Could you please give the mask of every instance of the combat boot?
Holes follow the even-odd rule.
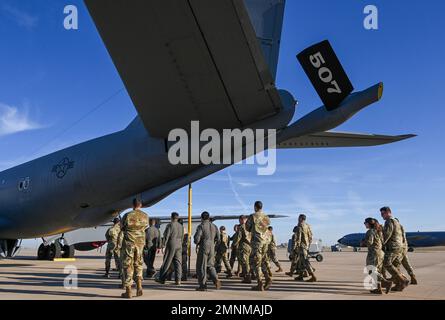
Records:
[[[218,290],[220,289],[222,285],[220,280],[218,280],[214,281],[214,283],[217,291]]]
[[[267,278],[269,279],[266,279],[264,287],[264,290],[268,290],[271,286],[272,282],[272,278]]]
[[[207,291],[207,287],[205,286],[200,286],[194,290],[199,291],[204,291],[202,292]]]
[[[302,276],[301,274],[293,279],[296,281],[304,281],[304,279],[303,275]]]
[[[131,290],[131,286],[127,286],[126,288],[125,286],[125,293],[122,293],[121,296],[122,298],[131,299],[132,297]]]
[[[413,273],[411,276],[411,280],[410,284],[413,285],[417,285],[418,283],[415,275]]]
[[[230,271],[228,271],[226,278],[232,278],[233,276],[232,272]]]
[[[263,282],[260,280],[258,280],[258,282],[257,286],[253,287],[252,288],[253,291],[264,291],[264,289]]]
[[[136,282],[137,289],[137,293],[136,296],[139,297],[143,295],[142,279],[140,278],[138,278]]]
[[[373,290],[370,291],[371,294],[379,294],[379,295],[383,294],[382,287],[380,283],[378,283],[378,285],[377,289]]]
[[[181,285],[181,281],[178,279],[176,280],[175,281],[175,285],[180,286]]]
[[[242,281],[242,283],[246,283],[248,284],[252,283],[252,280],[250,275],[246,275]]]
[[[291,277],[293,276],[293,272],[286,272],[285,274]]]
[[[311,278],[306,281],[309,282],[316,282],[317,280],[317,279],[313,273],[311,277]]]
[[[279,272],[283,272],[283,270],[281,266],[274,272],[281,273]]]
[[[382,279],[381,284],[382,287],[385,288],[385,293],[388,294],[391,290],[393,282],[391,281],[387,281],[389,280]]]

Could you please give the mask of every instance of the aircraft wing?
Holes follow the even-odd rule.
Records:
[[[224,129],[243,127],[279,112],[282,107],[278,92],[275,87],[273,75],[277,65],[272,65],[272,72],[266,62],[276,64],[284,7],[283,0],[256,0],[249,14],[243,0],[131,0],[85,0],[87,7],[133,102],[147,130],[153,137],[166,138],[171,129],[178,128],[189,129],[191,120],[200,120],[200,130],[207,128]],[[251,20],[260,32],[258,38]],[[268,40],[264,38],[269,34],[272,38]],[[268,51],[263,54],[262,47]]]
[[[393,136],[368,134],[348,133],[327,131],[289,139],[277,145],[278,149],[310,148],[348,147],[355,147],[376,146],[395,142],[415,137],[413,134]]]

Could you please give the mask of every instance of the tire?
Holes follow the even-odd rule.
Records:
[[[75,254],[75,250],[74,245],[64,245],[62,248],[63,251],[62,258],[73,258]]]
[[[315,257],[317,262],[322,262],[323,260],[323,256],[321,254],[317,254],[319,255],[315,255],[317,256]]]
[[[39,246],[37,254],[37,259],[40,260],[48,260],[49,258],[48,259],[49,250],[49,246],[45,246],[43,243]]]
[[[52,260],[61,257],[61,253],[62,249],[60,243],[57,241],[55,242],[49,246],[48,255],[48,260]]]

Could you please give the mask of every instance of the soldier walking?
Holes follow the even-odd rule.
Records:
[[[230,239],[231,243],[230,262],[230,266],[232,270],[234,270],[234,266],[236,259],[237,261],[238,253],[238,249],[239,243],[238,239],[239,235],[239,226],[237,223],[234,227],[234,233]],[[239,275],[241,267],[241,266],[238,260],[237,266],[237,270],[233,273],[237,276]]]
[[[208,212],[203,212],[201,215],[201,223],[197,228],[194,238],[194,242],[198,247],[198,252],[196,266],[197,275],[199,286],[196,290],[199,291],[207,291],[207,277],[215,284],[217,290],[221,288],[221,283],[214,267],[215,255],[215,246],[219,241],[220,238],[218,228],[210,220],[210,216]]]
[[[366,261],[366,267],[372,266],[374,270],[369,270],[370,275],[374,274],[376,276],[377,286],[375,289],[370,291],[373,294],[382,294],[382,285],[385,289],[387,295],[390,291],[392,286],[392,282],[387,280],[382,276],[384,255],[383,248],[383,231],[381,226],[376,219],[371,218],[367,218],[364,223],[368,230],[365,236],[364,243],[367,246],[368,250]]]
[[[239,219],[240,225],[239,223],[239,228],[237,242],[238,240],[238,261],[241,266],[242,273],[241,276],[243,278],[242,283],[251,283],[251,268],[250,264],[251,246],[251,234],[246,229],[246,225],[247,217],[243,215]]]
[[[295,268],[296,266],[298,276],[294,279],[297,281],[303,281],[306,271],[311,277],[308,282],[317,282],[314,272],[315,271],[310,263],[309,258],[309,250],[312,240],[312,232],[310,226],[306,222],[306,215],[302,214],[299,217],[299,222],[295,231],[294,246],[294,253],[296,257]]]
[[[227,276],[228,278],[232,277],[232,271],[228,258],[228,254],[227,254],[229,247],[229,236],[227,235],[225,226],[221,226],[220,229],[220,240],[217,245],[216,248],[216,260],[215,265],[216,271],[217,273],[221,272],[222,268],[222,264],[223,262],[226,269]]]
[[[161,237],[160,232],[156,225],[156,219],[150,219],[149,223],[150,225],[146,232],[146,242],[145,249],[146,253],[144,256],[145,264],[147,265],[147,269],[146,274],[147,278],[151,278],[156,272],[154,265],[155,258],[157,253],[160,249],[161,243]]]
[[[273,262],[277,267],[278,268],[276,271],[277,273],[282,272],[283,272],[283,270],[280,264],[276,254],[276,248],[277,250],[276,241],[273,232],[273,227],[269,225],[268,229],[270,233],[270,242],[268,248],[268,256],[269,260]]]
[[[114,218],[113,222],[113,226],[108,229],[105,234],[105,237],[107,241],[107,247],[105,257],[105,271],[104,278],[109,278],[110,277],[109,273],[111,268],[111,260],[114,256],[115,265],[120,275],[121,271],[120,254],[116,250],[118,245],[119,235],[121,231],[120,222],[120,218]]]
[[[129,212],[123,217],[122,222],[123,239],[121,252],[123,273],[123,283],[126,291],[121,296],[128,299],[132,298],[131,287],[133,279],[136,281],[137,291],[137,296],[142,296],[143,294],[142,284],[143,276],[143,250],[145,243],[145,231],[148,227],[148,215],[141,210],[142,206],[142,202],[137,199],[133,199],[133,210]]]
[[[418,284],[414,271],[413,267],[412,267],[408,257],[408,248],[409,250],[408,242],[407,240],[405,231],[402,225],[401,225],[403,240],[403,248],[401,264],[407,272],[411,279],[410,285],[416,285]]]
[[[163,238],[164,246],[165,249],[163,263],[161,267],[159,277],[156,281],[162,284],[164,284],[167,278],[169,271],[170,267],[173,263],[175,275],[175,285],[181,285],[182,263],[182,246],[184,234],[184,230],[182,225],[178,222],[179,214],[174,211],[171,215],[171,221],[166,227]]]
[[[255,201],[254,208],[255,213],[250,215],[245,226],[247,231],[251,233],[252,237],[251,241],[253,266],[252,266],[257,282],[257,286],[253,287],[252,290],[261,291],[269,289],[272,282],[269,272],[264,272],[265,282],[264,284],[262,279],[263,275],[262,269],[263,267],[263,263],[266,263],[268,248],[268,243],[266,238],[269,232],[268,227],[270,224],[270,218],[262,212],[263,205],[261,201]]]
[[[383,264],[385,269],[391,274],[392,280],[396,285],[391,289],[394,291],[403,291],[408,286],[409,282],[399,270],[403,254],[404,247],[403,240],[402,228],[398,220],[395,219],[392,215],[391,209],[388,207],[382,207],[380,210],[382,217],[385,221],[383,232],[384,239],[383,244],[385,249],[384,262]]]

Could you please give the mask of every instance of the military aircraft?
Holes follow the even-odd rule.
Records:
[[[410,252],[414,251],[414,248],[429,247],[441,246],[445,246],[445,232],[436,231],[438,232],[407,232],[406,235]],[[354,248],[354,251],[358,251],[361,246],[361,242],[365,237],[365,233],[354,233],[343,236],[343,237],[337,241],[342,245],[348,246]]]
[[[285,5],[285,0],[169,0],[157,1],[135,0],[85,0],[86,5],[138,113],[137,118],[121,131],[69,147],[4,171],[0,174],[0,250],[5,258],[16,255],[21,239],[45,237],[103,224],[130,207],[133,198],[139,197],[147,208],[184,186],[226,168],[232,164],[213,164],[173,165],[168,158],[168,135],[171,130],[178,128],[190,131],[191,121],[199,121],[201,129],[276,129],[277,149],[373,146],[404,140],[414,135],[393,136],[330,132],[362,109],[382,99],[383,84],[379,83],[363,91],[355,92],[326,40],[303,51],[297,56],[324,104],[291,124],[297,104],[291,93],[277,88],[275,83]],[[56,243],[46,243],[42,250],[55,250]],[[71,254],[70,244],[63,243],[63,250]]]

